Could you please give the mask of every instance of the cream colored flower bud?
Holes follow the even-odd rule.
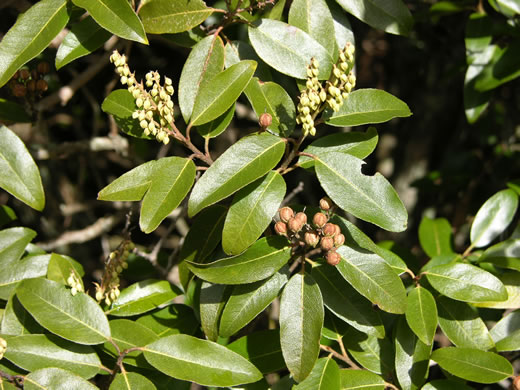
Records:
[[[150,110],[146,112],[146,117],[148,120],[152,120],[154,115],[154,114],[152,110]]]
[[[167,145],[170,141],[168,136],[167,136],[162,140],[164,141],[162,141],[164,145]]]
[[[138,89],[134,89],[132,93],[132,95],[134,99],[138,99],[141,95],[141,91]]]
[[[171,110],[172,110],[174,105],[173,102],[173,100],[172,102],[170,98],[166,103],[166,106]]]
[[[170,86],[172,85],[172,81],[168,76],[167,78],[165,75],[164,80],[165,85]]]
[[[139,96],[136,100],[136,105],[139,109],[140,108],[143,106],[143,99],[140,97]]]
[[[312,80],[310,79],[309,78],[306,82],[306,88],[308,89],[312,89],[314,86],[314,84]]]
[[[146,80],[145,85],[148,87],[152,87],[153,85],[153,81],[151,80]]]
[[[70,286],[74,286],[75,284],[75,279],[72,273],[67,279],[67,284]]]
[[[134,119],[138,119],[139,117],[139,111],[134,111],[132,114],[132,118]]]
[[[344,73],[342,73],[339,78],[340,78],[340,80],[344,83],[346,83],[348,80],[348,76]]]
[[[131,74],[128,78],[127,83],[128,85],[132,86],[136,81],[134,76],[132,75]]]
[[[147,118],[146,117],[145,111],[140,111],[138,117],[139,121],[143,121]]]
[[[71,293],[74,297],[78,292],[78,290],[74,287],[72,287],[71,289]]]
[[[141,128],[146,129],[148,126],[148,122],[146,120],[142,120],[141,122],[140,120],[140,124]]]
[[[146,99],[143,104],[143,108],[146,110],[149,110],[151,107],[151,103],[149,99]]]
[[[348,71],[349,67],[349,64],[346,62],[341,62],[339,65],[340,69],[344,72]]]
[[[95,294],[95,298],[98,302],[102,300],[104,295],[102,291],[101,290],[97,290]]]
[[[146,81],[152,81],[153,79],[153,72],[149,71],[145,76]]]
[[[349,92],[343,91],[341,95],[343,99],[347,99],[349,95]]]
[[[322,89],[319,94],[320,100],[322,102],[326,101],[327,95],[326,91]]]
[[[336,78],[341,78],[342,74],[343,74],[341,70],[337,67],[335,66],[337,65],[333,65],[333,73]]]
[[[7,348],[7,341],[3,338],[0,337],[0,348],[4,350],[4,352]]]
[[[117,257],[117,253],[114,251],[109,254],[109,259],[112,260],[116,258]]]
[[[111,290],[109,294],[109,296],[111,301],[115,301],[117,298],[116,294],[115,294],[114,290]]]
[[[174,90],[173,86],[169,85],[168,84],[165,88],[167,93],[170,95],[173,95],[174,94]]]
[[[157,135],[156,137],[159,142],[162,142],[164,138],[164,132],[162,131],[160,131]]]
[[[308,106],[304,106],[306,107],[303,107],[301,111],[303,115],[308,115],[310,112],[310,110]]]
[[[108,306],[110,306],[112,302],[111,301],[109,297],[107,296],[105,299],[105,304]]]
[[[350,72],[348,75],[348,80],[351,85],[352,83],[352,86],[354,86],[356,82],[356,78],[353,72]]]
[[[173,118],[172,114],[169,114],[165,115],[165,119],[169,122],[167,123],[173,122]]]
[[[150,92],[151,96],[154,97],[158,95],[158,90],[155,88],[153,88]]]
[[[164,114],[162,115],[166,115],[165,116],[171,113],[169,108],[167,107],[163,107],[162,113]]]
[[[164,89],[161,89],[159,95],[160,99],[162,100],[166,100],[168,98],[168,94],[166,93]]]

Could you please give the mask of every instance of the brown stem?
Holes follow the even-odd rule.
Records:
[[[345,356],[339,353],[332,348],[328,346],[324,345],[320,345],[320,349],[321,349],[330,353],[335,357],[338,359],[343,361],[353,368],[356,369],[360,369],[346,354]]]
[[[286,173],[288,167],[292,161],[298,154],[298,150],[301,145],[306,137],[306,135],[302,133],[302,134],[299,138],[295,143],[292,149],[281,165],[277,170],[282,175]]]

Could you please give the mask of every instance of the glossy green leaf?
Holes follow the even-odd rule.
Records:
[[[207,82],[200,85],[200,88],[194,103],[191,118],[191,124],[196,125],[200,125],[208,122],[218,117],[227,111],[232,104],[236,101],[251,79],[256,68],[256,61],[246,60],[234,65],[221,72]]]
[[[218,136],[226,130],[229,126],[233,118],[235,113],[235,109],[236,105],[234,103],[226,112],[217,118],[196,128],[198,133],[205,138],[213,138]]]
[[[77,390],[98,390],[98,388],[86,380],[72,372],[64,369],[52,367],[53,368],[46,368],[34,371],[25,377],[24,382],[24,390],[39,390],[43,389],[64,390],[68,390],[72,389]]]
[[[378,135],[377,130],[373,127],[369,127],[366,132],[353,132],[331,134],[317,139],[310,144],[304,151],[306,153],[319,156],[329,152],[334,152],[347,153],[360,159],[364,159],[373,152],[378,142]],[[299,156],[298,165],[303,168],[309,168],[314,166],[314,159],[308,156]]]
[[[222,234],[222,243],[223,249],[227,254],[234,255],[240,254],[256,241],[270,224],[280,205],[286,193],[286,185],[284,180],[280,174],[272,170],[265,176],[248,185],[237,192],[234,197],[231,205],[227,214]]]
[[[310,275],[294,274],[284,288],[281,296],[279,321],[280,325],[280,338],[282,351],[287,367],[296,381],[301,382],[311,373],[319,354],[320,337],[324,319],[323,302],[319,287]]]
[[[241,356],[218,344],[186,335],[179,334],[162,338],[144,348],[144,354],[149,363],[160,371],[175,378],[194,382],[207,386],[233,386],[241,384],[254,382],[261,379],[262,375],[255,366]]]
[[[351,92],[339,110],[326,120],[327,124],[340,127],[347,126],[357,126],[361,125],[386,122],[397,117],[408,117],[412,114],[406,103],[394,96],[384,90],[372,89],[362,89]]]
[[[361,0],[337,0],[338,3],[348,12],[364,22],[375,28],[383,30],[389,33],[407,36],[410,32],[413,24],[413,18],[407,6],[400,0],[373,0],[369,1]]]
[[[71,27],[70,32],[66,35],[58,49],[55,62],[56,66],[56,70],[83,56],[90,54],[102,46],[112,35],[112,34],[104,29],[96,23],[92,17],[87,17]]]
[[[6,205],[1,205],[0,208],[0,227],[2,227],[18,219],[17,215],[16,214],[12,208]]]
[[[196,167],[193,161],[190,159],[178,157],[166,157],[156,161],[154,167],[154,171],[151,178],[152,182],[149,189],[144,196],[141,208],[140,219],[139,224],[142,231],[146,233],[150,233],[155,230],[164,219],[176,208],[177,208],[192,187],[196,174]]]
[[[520,48],[520,40],[517,39],[510,42],[503,47],[500,45],[493,45],[494,50],[490,62],[483,66],[479,75],[475,78],[475,82],[474,86],[477,91],[485,92],[496,88],[501,85],[517,78],[520,76],[520,71],[516,65],[515,53],[517,53]]]
[[[296,27],[276,20],[265,19],[261,19],[249,27],[248,31],[250,40],[253,47],[262,60],[278,71],[292,77],[300,79],[306,79],[307,75],[306,68],[313,56],[320,64],[318,78],[321,80],[328,78],[332,67],[333,58],[325,48],[307,33]]]
[[[324,325],[322,329],[322,336],[330,340],[338,341],[342,339],[343,335],[347,332],[347,330],[350,325],[343,321],[333,314],[332,314],[330,310],[326,310],[325,313]]]
[[[21,140],[16,134],[6,127],[2,125],[0,128],[0,171],[4,173],[0,177],[0,187],[31,207],[36,210],[41,211],[45,205],[45,196],[39,171],[31,155]],[[2,58],[1,47],[0,45],[0,58]],[[6,40],[7,34],[2,42]]]
[[[326,0],[328,6],[332,16],[333,20],[334,27],[334,31],[337,47],[340,49],[344,48],[348,42],[354,45],[355,43],[355,39],[351,24],[347,16],[341,7],[333,0]],[[339,55],[339,53],[335,53],[334,57],[336,60],[336,55]]]
[[[101,362],[92,347],[84,345],[79,345],[72,343],[54,335],[34,334],[14,336],[1,335],[9,345],[4,357],[18,366],[28,371],[33,371],[44,368],[51,367],[56,367],[65,369],[73,372],[83,378],[88,379],[97,374],[101,366]]]
[[[3,269],[9,264],[15,262],[20,259],[26,247],[36,235],[36,232],[31,229],[23,227],[7,228],[0,231],[0,261]]]
[[[384,390],[385,386],[385,381],[378,375],[369,371],[362,370],[346,369],[340,369],[341,389],[344,390],[356,389],[371,390]]]
[[[370,222],[387,230],[397,232],[405,230],[407,226],[407,212],[395,190],[382,174],[377,173],[373,176],[366,176],[360,171],[364,161],[348,154],[335,152],[329,152],[318,156],[314,163],[319,182],[327,194],[340,208],[363,220]]]
[[[459,263],[451,263],[453,264],[440,265],[430,269],[424,273],[432,286],[442,294],[453,299],[468,302],[503,301],[507,299],[508,295],[502,282],[496,277],[490,273],[472,265]]]
[[[421,390],[472,390],[473,388],[457,380],[439,379],[430,382],[424,385]]]
[[[486,249],[478,259],[478,263],[490,263],[498,267],[512,269],[520,272],[520,239],[516,238],[510,238],[510,239],[500,242]]]
[[[20,104],[0,98],[0,121],[9,121],[21,123],[31,122],[32,121],[28,114],[27,114],[25,110]]]
[[[481,207],[477,213],[471,227],[470,236],[471,242],[474,247],[482,247],[489,244],[509,226],[516,212],[518,205],[518,195],[513,189],[507,189],[498,192],[489,198]]]
[[[3,37],[0,43],[0,88],[9,81],[9,80],[19,68],[42,52],[66,25],[69,19],[66,0],[44,0],[35,4],[19,17],[16,22]],[[4,145],[1,145],[0,150],[5,150]],[[0,139],[4,139],[4,135],[0,135]],[[2,172],[7,172],[2,168]]]
[[[230,294],[231,290],[228,286],[220,284],[214,284],[204,281],[201,286],[200,295],[200,315],[201,325],[207,339],[213,341],[217,341],[219,336],[219,323],[221,315],[227,300]]]
[[[136,322],[148,328],[154,332],[160,337],[181,333],[194,335],[198,331],[200,325],[191,307],[183,304],[173,304],[162,309],[151,312],[138,318]]]
[[[316,363],[308,377],[300,383],[292,388],[294,390],[340,390],[340,371],[336,362],[330,357],[318,359]]]
[[[202,209],[223,199],[269,172],[281,159],[285,149],[285,142],[280,138],[266,133],[242,138],[226,150],[209,168],[201,177],[194,186],[188,202],[188,213],[191,217],[196,214]]]
[[[265,113],[271,114],[272,124],[266,128],[272,132],[286,137],[291,134],[296,124],[296,109],[291,97],[280,85],[273,82],[263,82],[255,77],[249,83],[244,91],[258,118]]]
[[[343,245],[336,251],[341,255],[342,260],[336,267],[343,277],[362,295],[378,306],[383,310],[391,313],[400,314],[404,313],[406,309],[406,292],[400,278],[382,258],[361,248],[354,248]]]
[[[155,171],[155,166],[158,161],[152,160],[136,167],[122,175],[100,191],[98,195],[98,200],[111,201],[137,201],[141,200],[151,185],[152,177]]]
[[[117,374],[113,380],[110,385],[109,390],[137,390],[142,389],[151,390],[155,390],[156,386],[148,379],[144,376],[138,373],[125,371]]]
[[[350,328],[343,338],[344,345],[351,356],[362,366],[372,372],[386,376],[393,372],[394,366],[394,348],[389,338],[384,338],[380,339],[373,336],[369,336],[354,329]]]
[[[419,226],[419,239],[421,246],[426,254],[430,257],[440,256],[438,255],[453,253],[452,242],[452,228],[448,220],[443,218],[431,219],[427,217],[423,217]]]
[[[179,288],[165,280],[161,280],[147,279],[133,284],[122,290],[120,296],[105,313],[115,316],[122,317],[135,315],[144,313],[153,309],[172,300],[178,295],[182,293]]]
[[[246,335],[230,343],[227,347],[245,358],[255,365],[263,374],[278,371],[286,367],[281,350],[280,339],[280,333],[278,328],[275,329],[263,330]]]
[[[193,107],[202,85],[214,78],[217,74],[221,72],[224,66],[224,46],[222,41],[218,35],[209,35],[194,46],[185,63],[182,70],[179,82],[179,105],[185,122],[188,122],[192,115]]]
[[[475,303],[475,302],[470,303],[474,306],[479,307],[493,308],[496,309],[515,309],[520,307],[520,273],[516,272],[508,272],[498,276],[499,279],[503,284],[507,293],[507,300],[501,301],[488,301]]]
[[[437,310],[437,306],[432,294],[426,289],[420,286],[418,286],[410,291],[407,298],[407,305],[405,314],[406,320],[408,325],[423,344],[431,345],[436,331],[438,319]]]
[[[166,0],[155,0],[153,1],[147,1],[142,7],[140,11],[140,16],[147,32],[154,34],[177,33],[189,30],[201,23],[212,14],[213,10],[207,7],[202,0],[178,0],[174,1]]]
[[[312,271],[312,275],[318,284],[320,288],[325,306],[338,317],[360,331],[381,338],[385,337],[385,330],[378,312],[372,307],[372,303],[361,295],[349,285],[336,269],[326,264],[313,267]]]
[[[127,0],[73,0],[73,3],[79,7],[86,9],[92,17],[100,26],[114,34],[124,39],[132,40],[141,43],[148,44],[148,42],[143,25],[130,4]]]
[[[189,262],[188,266],[191,271],[200,278],[213,283],[228,284],[245,284],[255,282],[269,277],[279,270],[289,259],[291,255],[291,249],[288,245],[288,241],[284,237],[278,236],[270,236],[259,240],[240,255],[221,259],[214,262],[205,264]]]
[[[501,352],[506,351],[515,351],[520,350],[520,310],[515,310],[504,317],[491,329],[490,334],[494,341],[495,342],[497,351]]]
[[[233,41],[228,41],[225,46],[225,67],[227,68],[243,60],[252,60],[258,63],[253,78],[251,82],[256,78],[264,82],[272,81],[273,77],[272,72],[272,68],[267,65],[257,54],[252,46],[245,42],[240,40]],[[247,95],[247,90],[245,90],[245,91]],[[256,114],[260,116],[260,113]]]
[[[508,360],[497,354],[476,349],[464,348],[448,347],[435,350],[432,354],[431,359],[435,361],[445,370],[454,375],[464,379],[479,383],[491,383],[498,382],[512,375],[513,371],[512,367]]]
[[[1,379],[0,377],[0,389],[3,390],[17,390],[18,388],[13,384],[5,379]]]
[[[329,38],[334,35],[334,22],[330,11],[325,0],[296,0],[292,2],[289,12],[288,21],[290,25],[297,27],[308,34],[327,50],[333,58],[336,54],[337,47],[335,41]]]
[[[279,294],[282,288],[287,282],[289,277],[288,266],[284,267],[268,279],[248,284],[234,286],[230,296],[224,308],[220,321],[220,328],[219,333],[221,337],[230,337],[244,327],[266,308]]]
[[[8,300],[3,313],[0,329],[0,333],[7,335],[24,335],[32,333],[44,334],[44,330],[34,319],[21,304],[17,296],[13,294]]]
[[[402,390],[413,390],[421,388],[427,378],[429,369],[429,360],[432,348],[432,344],[426,345],[419,340],[412,331],[403,317],[400,317],[397,321],[394,338],[395,346],[395,368],[398,381]]]
[[[443,332],[454,345],[458,347],[479,349],[482,350],[488,350],[494,347],[494,343],[484,322],[479,315],[476,309],[466,303],[452,300],[446,297],[439,297],[437,301],[439,312],[439,324]]]
[[[7,300],[11,294],[16,288],[19,282],[26,279],[41,277],[46,275],[48,265],[51,255],[35,255],[31,256],[27,256],[15,262],[9,263],[7,267],[0,272],[0,298]]]
[[[82,276],[84,275],[84,271],[82,266],[80,263],[68,256],[60,255],[53,253],[50,258],[47,269],[47,278],[49,279],[66,285],[68,279],[72,272],[77,276],[82,286],[83,285]]]

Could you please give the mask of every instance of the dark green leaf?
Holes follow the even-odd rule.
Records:
[[[217,341],[219,334],[219,325],[220,317],[231,291],[228,285],[214,284],[207,282],[203,282],[201,286],[200,297],[200,319],[202,328],[207,338],[212,341]]]
[[[69,19],[66,0],[44,0],[35,4],[19,17],[16,22],[3,37],[0,43],[0,57],[2,60],[0,63],[0,87],[7,83],[17,70],[27,62],[35,57],[43,51],[65,26]],[[1,145],[0,150],[5,150],[4,145]],[[4,139],[4,135],[0,135],[0,139]],[[3,168],[1,172],[6,172]]]
[[[166,0],[156,0],[145,2],[140,11],[140,15],[143,21],[146,31],[153,34],[176,33],[186,31],[198,25],[211,15],[213,10],[207,7],[202,0],[178,0],[174,1]]]
[[[9,264],[0,274],[0,298],[7,300],[11,294],[22,280],[44,276],[46,275],[48,265],[51,255],[34,255],[32,256],[27,256],[15,262]]]
[[[504,47],[497,45],[489,45],[494,48],[492,57],[490,62],[483,67],[480,73],[475,79],[475,90],[483,92],[491,90],[520,76],[520,70],[518,69],[515,54],[520,48],[520,40],[516,39],[508,44]]]
[[[332,314],[330,310],[326,310],[325,313],[324,325],[322,329],[322,336],[330,340],[338,341],[342,339],[343,335],[346,333],[349,326],[347,323],[341,320],[336,316]]]
[[[434,380],[424,385],[421,390],[472,390],[473,388],[465,384],[460,381],[454,380],[440,379],[438,380]]]
[[[280,338],[282,351],[287,367],[296,381],[301,382],[311,373],[319,354],[320,337],[324,319],[324,313],[322,297],[318,286],[310,275],[294,274],[286,285],[282,293],[280,307]]]
[[[23,281],[18,287],[16,293],[20,301],[27,311],[44,327],[50,331],[66,339],[79,344],[100,344],[110,339],[110,330],[107,318],[97,303],[87,294],[80,292],[73,296],[68,288],[56,282],[44,279],[31,279]]]
[[[366,124],[381,123],[397,117],[408,117],[412,114],[407,105],[399,99],[385,91],[374,89],[360,89],[349,94],[348,98],[343,104],[339,110],[326,120],[327,124],[340,127],[347,126],[357,126]]]
[[[24,382],[24,390],[39,390],[43,389],[62,390],[98,390],[98,388],[86,380],[75,374],[67,370],[51,367],[53,368],[46,368],[34,371],[25,377]]]
[[[286,185],[284,180],[280,174],[272,170],[265,176],[248,185],[237,192],[234,197],[231,205],[227,214],[222,234],[222,243],[223,249],[227,254],[234,255],[240,254],[258,239],[269,225],[277,211],[286,193]]]
[[[372,223],[387,230],[398,232],[407,228],[407,211],[393,187],[381,174],[377,173],[373,176],[366,176],[360,171],[364,161],[348,154],[335,152],[330,152],[317,156],[315,167],[318,178],[327,195],[341,208],[359,218]]]
[[[13,263],[19,260],[28,244],[29,244],[36,235],[36,232],[31,229],[23,227],[7,228],[0,231],[0,259],[2,267],[3,268],[7,267],[9,263]]]
[[[480,263],[490,263],[496,266],[520,271],[520,239],[516,238],[510,238],[510,239],[500,242],[490,247],[484,251],[477,261]]]
[[[255,366],[241,356],[218,344],[205,340],[198,339],[191,336],[178,334],[162,338],[144,348],[145,357],[151,365],[168,375],[182,380],[193,381],[202,385],[211,386],[233,386],[241,384],[255,382],[263,377]]]
[[[1,333],[9,335],[23,335],[31,333],[38,333],[43,334],[44,330],[24,308],[16,295],[12,295],[9,299],[4,310],[1,323],[0,332]]]
[[[0,187],[7,191],[20,200],[36,210],[41,211],[45,205],[45,196],[39,171],[37,166],[24,144],[16,134],[6,127],[2,125],[0,128],[0,171],[4,173],[0,177]],[[1,42],[3,44],[8,35],[8,33]],[[0,44],[0,58],[2,58],[1,48]],[[38,5],[44,3],[45,1],[37,4]]]
[[[234,103],[226,112],[217,118],[209,122],[199,126],[197,126],[197,132],[202,136],[206,138],[212,138],[216,137],[226,130],[231,122],[235,113],[235,109],[236,105]]]
[[[124,39],[132,40],[141,43],[148,44],[148,42],[145,31],[140,19],[135,13],[130,3],[126,0],[73,0],[73,3],[79,7],[86,9],[96,22],[105,29],[118,36]]]
[[[340,369],[341,389],[344,390],[356,389],[371,390],[384,390],[385,386],[385,381],[380,376],[368,371],[363,370],[345,369]]]
[[[392,313],[401,314],[405,312],[406,306],[406,292],[400,278],[382,258],[361,248],[353,248],[343,245],[336,251],[342,256],[342,261],[337,265],[337,269],[346,280],[360,293],[383,310]]]
[[[125,371],[116,375],[114,379],[110,385],[109,390],[138,390],[142,389],[151,390],[155,390],[156,386],[148,379],[144,376],[140,374],[133,372],[129,372]]]
[[[244,137],[230,147],[215,161],[196,183],[190,196],[188,207],[188,213],[191,217],[196,214],[202,209],[223,199],[250,183],[263,176],[273,168],[281,158],[285,149],[285,142],[280,138],[266,133]]]
[[[289,260],[291,253],[291,249],[288,245],[288,241],[284,237],[278,236],[270,236],[259,240],[240,255],[221,259],[211,263],[204,264],[188,262],[188,266],[191,271],[200,278],[214,283],[227,284],[245,284],[262,280],[272,275],[277,271]]]
[[[423,217],[419,226],[419,239],[421,246],[426,254],[430,257],[453,253],[452,242],[452,229],[450,223],[444,218],[431,219],[427,217]]]
[[[331,0],[326,0],[331,13],[333,19],[335,36],[337,47],[340,49],[344,48],[349,41],[353,45],[355,44],[355,40],[351,25],[347,16],[343,10],[335,1]],[[336,57],[339,53],[334,53],[334,60]]]
[[[17,123],[31,122],[32,120],[21,105],[17,103],[9,101],[5,99],[0,98],[0,121],[6,121],[19,122]]]
[[[299,384],[291,388],[294,390],[340,390],[340,371],[336,362],[330,357],[318,359],[309,376]]]
[[[504,301],[488,301],[476,303],[472,302],[472,306],[500,309],[515,309],[520,307],[520,273],[516,272],[508,272],[498,276],[499,280],[503,283],[507,292],[508,298]]]
[[[158,161],[152,160],[136,167],[122,175],[100,191],[98,195],[98,200],[113,201],[137,201],[141,200],[151,185],[152,177],[155,171],[154,169],[157,162]]]
[[[480,383],[491,383],[498,382],[512,375],[513,371],[512,367],[508,360],[497,354],[476,349],[464,348],[448,347],[435,350],[432,354],[431,359],[435,361],[445,370],[454,375],[467,380]]]
[[[13,221],[14,221],[18,218],[16,214],[12,208],[6,205],[1,205],[0,208],[0,227],[4,227],[3,226],[8,224]]]
[[[419,338],[421,342],[427,345],[431,345],[436,331],[438,318],[437,313],[437,308],[435,300],[430,292],[426,289],[420,286],[418,286],[409,292],[407,300],[407,306],[405,314],[408,325],[415,334]]]
[[[193,311],[189,306],[181,304],[173,304],[161,309],[139,317],[137,323],[145,326],[153,331],[160,337],[181,333],[194,335],[198,331],[200,325]]]
[[[491,329],[490,334],[494,341],[495,342],[497,351],[501,352],[506,351],[515,351],[520,349],[520,309],[510,313],[504,317]]]

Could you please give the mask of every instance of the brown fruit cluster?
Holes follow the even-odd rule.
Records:
[[[323,252],[328,263],[334,266],[340,262],[341,258],[336,249],[345,243],[345,236],[342,234],[339,226],[329,222],[330,216],[333,209],[334,205],[330,199],[325,197],[320,200],[320,207],[322,211],[315,213],[309,225],[307,215],[303,212],[294,213],[293,209],[289,207],[284,207],[279,210],[279,216],[280,220],[275,224],[274,228],[277,234],[288,237],[295,243],[305,245],[314,248],[319,247]]]
[[[20,98],[26,97],[33,98],[38,97],[48,90],[48,83],[42,78],[50,72],[50,65],[46,62],[41,62],[33,69],[23,68],[15,72],[8,84],[9,87],[13,96]]]

